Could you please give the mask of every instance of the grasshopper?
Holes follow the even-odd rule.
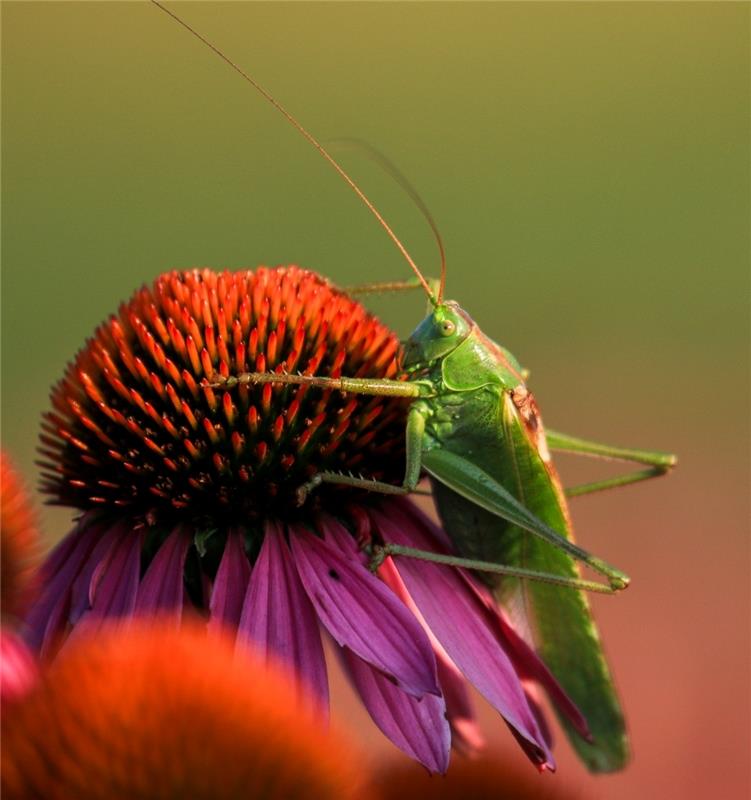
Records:
[[[374,215],[410,265],[417,280],[353,287],[351,293],[420,288],[426,292],[430,311],[407,340],[402,357],[403,380],[381,380],[279,373],[246,373],[217,379],[208,385],[228,390],[238,385],[281,384],[307,385],[349,393],[408,398],[405,475],[400,486],[333,472],[318,472],[297,492],[300,505],[323,482],[388,494],[407,494],[415,491],[424,471],[429,476],[438,513],[458,555],[428,552],[386,542],[372,548],[372,568],[376,570],[386,557],[417,558],[474,570],[531,633],[540,655],[586,718],[593,738],[586,742],[562,719],[572,744],[591,772],[619,770],[628,761],[628,744],[623,716],[584,591],[613,594],[629,586],[627,575],[574,544],[566,498],[625,485],[664,474],[677,463],[674,455],[609,446],[545,429],[535,400],[525,383],[526,374],[512,354],[486,336],[459,303],[444,300],[446,265],[443,247],[430,215],[408,187],[437,236],[441,257],[441,278],[429,282],[376,208],[329,152],[257,82],[203,36],[157,0],[151,1],[217,54],[258,91],[319,151]],[[609,479],[564,489],[551,459],[551,450],[632,462],[645,468]],[[577,561],[603,576],[604,582],[581,578]]]

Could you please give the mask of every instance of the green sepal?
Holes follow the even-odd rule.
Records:
[[[208,543],[210,538],[217,533],[218,528],[203,528],[195,531],[194,536],[194,545],[199,557],[204,558],[208,550]]]

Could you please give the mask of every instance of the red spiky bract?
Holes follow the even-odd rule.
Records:
[[[227,392],[208,386],[212,379],[253,371],[282,371],[329,376],[396,378],[399,344],[394,334],[357,302],[314,273],[293,266],[219,273],[206,269],[162,274],[151,287],[141,289],[95,332],[51,394],[53,409],[45,418],[41,440],[43,487],[51,502],[83,509],[117,507],[152,521],[189,513],[193,519],[253,519],[271,514],[282,518],[295,513],[295,490],[313,474],[322,470],[362,472],[372,478],[399,482],[403,468],[404,404],[398,400],[350,395],[303,386],[239,386]],[[331,505],[340,489],[325,486],[314,502]]]

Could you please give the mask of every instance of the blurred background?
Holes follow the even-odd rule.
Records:
[[[749,16],[749,4],[559,4],[181,3],[173,7],[267,87],[321,140],[355,136],[380,148],[408,175],[434,214],[448,248],[448,295],[462,302],[488,334],[512,350],[527,368],[547,425],[592,439],[677,452],[682,462],[673,476],[614,492],[573,501],[579,542],[632,575],[632,587],[624,595],[592,599],[629,718],[635,758],[621,775],[590,778],[559,736],[559,774],[543,777],[591,797],[746,797],[749,790]],[[34,485],[36,436],[50,388],[95,326],[144,283],[168,268],[296,263],[317,270],[340,284],[409,277],[409,269],[366,210],[312,148],[215,56],[149,3],[7,3],[2,3],[2,443]],[[430,275],[439,265],[430,232],[410,200],[364,156],[344,151],[341,158]],[[352,720],[372,766],[400,759],[339,680],[334,706]],[[422,316],[425,301],[414,295],[374,298],[371,307],[405,336]],[[523,758],[501,721],[479,701],[486,735],[498,757]],[[606,465],[563,459],[560,467],[570,482],[609,474]],[[44,519],[50,541],[68,531],[71,513],[45,510]]]

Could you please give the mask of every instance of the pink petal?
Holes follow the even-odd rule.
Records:
[[[71,592],[71,603],[69,615],[69,621],[72,625],[76,624],[83,614],[91,608],[92,597],[95,586],[93,579],[99,572],[101,567],[107,563],[121,533],[120,526],[115,525],[102,534],[72,585]]]
[[[291,537],[291,545],[297,569],[304,587],[322,623],[337,642],[394,679],[403,690],[418,697],[426,693],[439,695],[434,656],[427,637],[416,619],[385,585],[367,570],[351,552],[341,552],[325,541],[306,531],[300,531]],[[329,536],[342,535],[342,525],[330,517],[323,517],[320,524]]]
[[[292,562],[292,556],[286,543],[284,529],[280,524],[270,521],[266,526],[262,547],[252,571],[239,623],[238,642],[250,642],[266,657],[271,656],[289,666],[304,688],[302,699],[319,714],[328,715],[329,695],[325,661],[316,614],[305,592]]]
[[[184,600],[184,567],[187,554],[192,538],[188,530],[183,527],[179,527],[167,537],[154,557],[145,574],[138,591],[134,613],[141,616],[164,615],[172,616],[177,624],[181,620]]]
[[[587,721],[581,712],[531,646],[519,635],[503,613],[498,608],[488,607],[488,613],[495,617],[506,649],[514,662],[521,676],[535,681],[542,686],[558,709],[571,723],[577,732],[588,741],[592,741]]]
[[[419,761],[431,772],[444,773],[448,766],[451,737],[443,698],[430,695],[418,699],[403,692],[386,676],[346,648],[339,650],[344,668],[376,725],[395,745],[409,756]]]
[[[492,627],[497,633],[503,649],[509,654],[521,678],[527,678],[535,681],[543,687],[561,714],[568,718],[572,725],[583,738],[592,740],[586,719],[535,651],[517,631],[497,604],[488,589],[482,585],[470,574],[463,570],[457,570],[470,590],[479,598],[485,607],[487,616]],[[408,501],[397,501],[405,513],[429,529],[431,535],[441,542],[439,546],[449,546],[449,541],[444,531],[434,523]]]
[[[139,588],[141,554],[144,536],[143,531],[131,531],[117,543],[108,561],[101,571],[93,598],[92,609],[86,617],[87,621],[128,617],[134,612]]]
[[[501,714],[527,744],[525,749],[537,764],[552,766],[553,760],[533,713],[528,704],[518,676],[511,661],[505,653],[487,619],[484,605],[477,596],[468,589],[466,582],[455,568],[410,558],[398,558],[396,566],[410,593],[429,626],[452,660],[465,676]],[[385,541],[434,552],[439,548],[430,535],[430,530],[405,514],[396,503],[390,503],[387,513],[379,510],[371,513]]]
[[[27,614],[24,625],[24,638],[32,650],[43,655],[49,654],[59,639],[66,631],[72,585],[105,528],[95,524],[85,527],[79,524],[53,551],[41,569],[41,574],[45,576],[45,583],[38,598]]]
[[[484,745],[484,738],[475,717],[474,708],[467,687],[466,680],[450,659],[443,648],[427,626],[423,618],[406,589],[391,558],[387,558],[380,567],[378,574],[381,578],[409,608],[424,627],[433,647],[436,659],[438,679],[446,705],[446,713],[452,734],[452,747],[462,754],[470,756],[479,751]]]
[[[244,550],[244,537],[240,529],[230,529],[211,593],[209,605],[210,612],[209,629],[213,631],[224,627],[234,630],[239,626],[245,596],[251,572],[250,564]]]

